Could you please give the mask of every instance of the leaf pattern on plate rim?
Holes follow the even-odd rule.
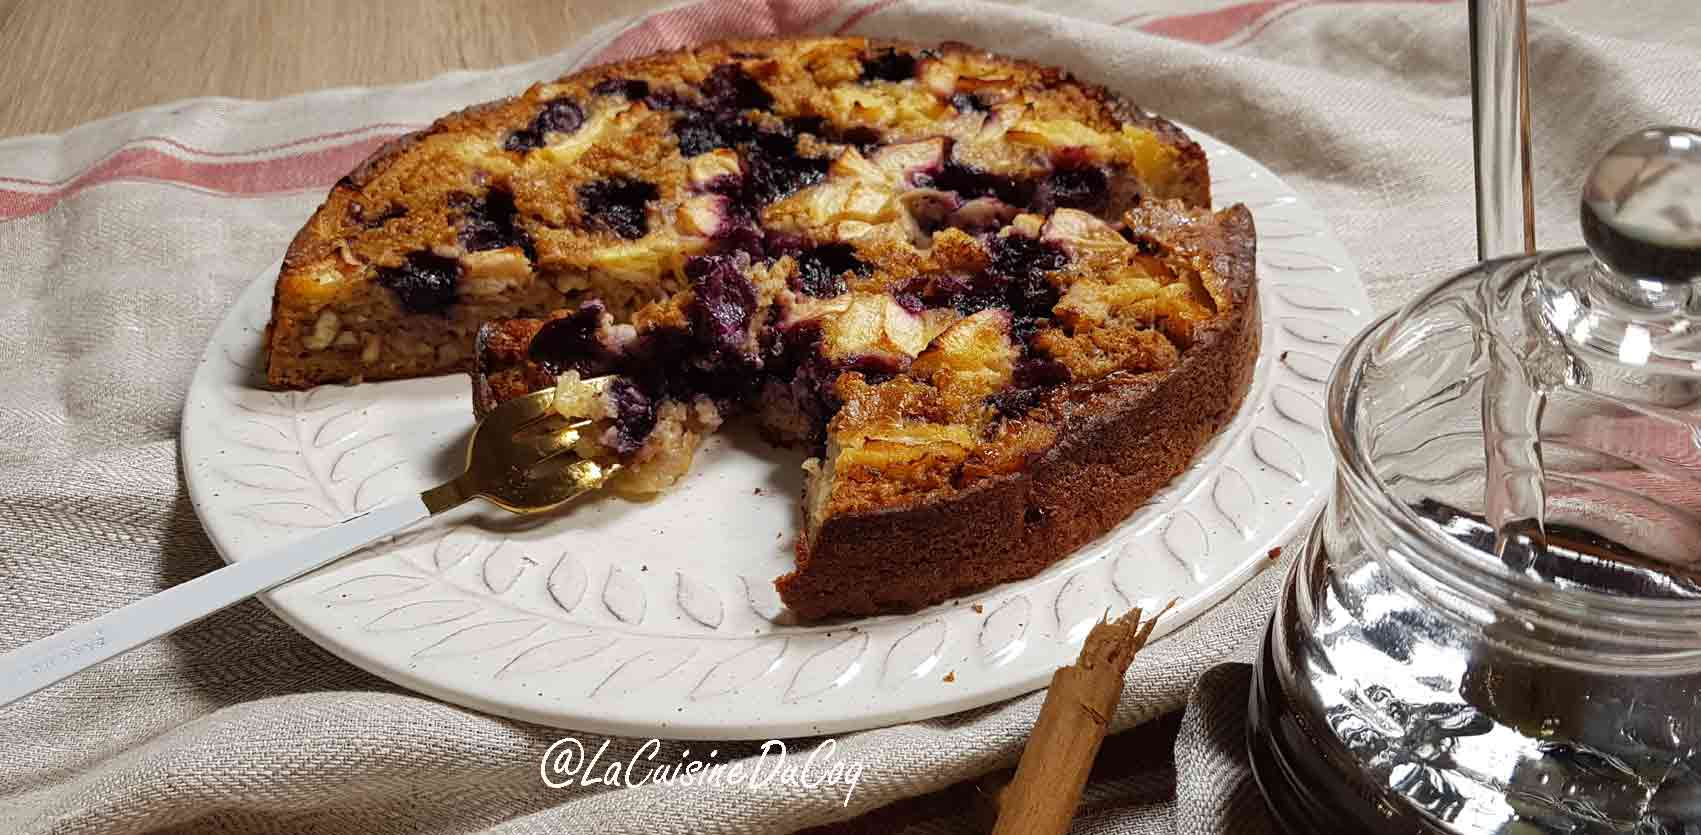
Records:
[[[482,536],[479,531],[469,526],[458,526],[451,529],[437,542],[433,552],[433,561],[439,572],[449,570],[469,557],[480,549],[482,542]]]
[[[370,473],[354,486],[343,485],[336,467],[359,441],[374,411],[371,395],[341,386],[323,386],[307,392],[252,393],[242,389],[228,400],[241,417],[220,422],[218,431],[225,440],[254,452],[257,459],[225,469],[222,474],[230,481],[256,491],[269,500],[254,502],[233,512],[261,525],[298,528],[321,528],[377,506],[398,489],[389,478],[372,479]],[[378,473],[398,471],[399,459],[374,462]],[[294,497],[293,501],[275,500],[280,494]]]
[[[648,686],[671,675],[686,665],[697,653],[696,647],[659,647],[642,653],[627,660],[614,669],[590,694],[593,699],[626,694],[637,688]]]
[[[745,589],[747,601],[752,611],[759,617],[771,623],[785,625],[793,623],[794,619],[790,611],[779,598],[778,593],[771,580],[757,579],[740,574],[740,580]]]
[[[1210,540],[1205,528],[1198,518],[1189,511],[1181,510],[1172,514],[1159,539],[1173,559],[1187,569],[1189,575],[1197,584],[1204,584],[1208,578],[1204,566],[1210,564]]]
[[[295,439],[285,430],[270,424],[257,417],[249,417],[228,422],[221,429],[221,435],[228,441],[261,452],[286,453],[295,453],[298,449]]]
[[[676,600],[681,609],[697,622],[711,629],[719,629],[724,617],[724,605],[720,595],[713,585],[693,577],[682,571],[676,571]]]
[[[285,493],[311,489],[312,485],[305,477],[292,468],[278,464],[258,463],[250,463],[222,468],[220,474],[229,481],[242,486],[271,491],[275,493]]]
[[[1320,433],[1325,421],[1323,407],[1310,396],[1291,387],[1281,384],[1275,384],[1271,391],[1271,401],[1278,414],[1302,427],[1308,431]]]
[[[317,596],[334,606],[357,604],[403,596],[427,587],[431,582],[428,578],[412,575],[392,573],[373,573],[338,582],[317,592]]]
[[[318,450],[342,445],[349,441],[356,439],[364,428],[368,417],[368,408],[356,408],[336,413],[321,423],[313,435],[312,446]]]
[[[646,610],[646,592],[642,584],[632,573],[617,565],[611,567],[603,589],[602,600],[609,612],[622,622],[632,625],[642,624]]]
[[[1253,488],[1242,473],[1232,465],[1225,465],[1218,475],[1212,494],[1213,503],[1219,511],[1236,529],[1244,537],[1251,537],[1258,527],[1260,511]]]
[[[373,404],[374,395],[369,387],[334,385],[321,385],[303,392],[293,392],[297,415],[303,417],[313,417],[328,410],[337,410],[335,414]]]
[[[1254,428],[1252,435],[1252,447],[1257,458],[1270,468],[1286,476],[1297,483],[1305,483],[1305,463],[1298,449],[1290,442],[1266,427],[1259,426]]]
[[[893,689],[925,676],[939,664],[949,631],[941,619],[934,618],[910,630],[891,645],[887,652],[880,681],[883,687]]]
[[[273,418],[292,419],[295,413],[293,405],[289,399],[287,393],[255,389],[238,388],[227,401],[234,409],[247,414]]]
[[[587,631],[581,633],[553,639],[533,645],[522,651],[496,672],[496,677],[527,675],[554,671],[582,660],[590,658],[619,643],[616,639],[600,633]]]
[[[485,652],[525,640],[536,634],[544,628],[543,622],[528,618],[485,622],[458,629],[413,654],[415,658],[444,657],[470,655]]]
[[[1140,562],[1142,549],[1136,541],[1126,541],[1119,546],[1117,555],[1111,565],[1112,585],[1119,595],[1132,606],[1138,606],[1145,589],[1147,574]]]
[[[1319,346],[1339,347],[1345,344],[1348,339],[1347,334],[1334,325],[1315,318],[1290,316],[1281,318],[1280,325],[1288,333],[1299,340]]]
[[[1026,594],[1016,593],[994,608],[981,625],[978,643],[989,664],[995,667],[1008,662],[1021,654],[1027,645],[1025,637],[1032,621],[1032,605]]]
[[[402,464],[387,447],[384,442],[390,440],[392,436],[387,433],[362,438],[340,450],[334,459],[328,474],[330,484],[341,484],[352,479],[358,480],[387,468]]]
[[[1067,644],[1083,639],[1092,626],[1105,618],[1108,613],[1098,578],[1085,571],[1076,571],[1059,589],[1054,602],[1054,610],[1059,629],[1058,638]]]
[[[1147,616],[1156,613],[1172,600],[1183,604],[1200,586],[1194,578],[1197,572],[1159,543],[1151,540],[1139,540],[1123,543],[1111,565],[1112,586],[1129,609],[1140,608]]]
[[[501,595],[511,590],[523,574],[538,564],[530,554],[530,550],[533,546],[511,540],[505,539],[485,558],[481,573],[485,586],[493,593]]]
[[[301,501],[268,501],[237,508],[235,514],[262,524],[278,527],[306,529],[324,528],[335,524],[339,521],[316,505]]]
[[[1283,301],[1296,308],[1309,311],[1338,311],[1357,312],[1357,310],[1343,303],[1337,294],[1327,289],[1305,285],[1283,283],[1274,285],[1275,294]]]
[[[356,488],[353,497],[354,510],[358,513],[366,512],[396,496],[405,494],[406,489],[401,486],[402,477],[402,461],[392,466],[384,468],[362,480]]]
[[[563,554],[547,580],[546,587],[552,600],[565,612],[571,613],[583,599],[588,586],[587,574],[581,562],[570,554]]]
[[[854,680],[862,670],[862,658],[869,644],[869,636],[867,632],[856,631],[809,655],[800,665],[782,699],[785,703],[794,703],[819,696]]]
[[[1280,360],[1283,365],[1300,377],[1309,381],[1319,383],[1327,383],[1332,371],[1333,362],[1317,355],[1294,349],[1281,352]]]
[[[374,632],[391,632],[411,630],[450,623],[471,616],[481,610],[482,604],[475,599],[461,598],[418,601],[401,605],[389,610],[366,624],[366,630]]]
[[[1343,272],[1343,268],[1315,253],[1275,247],[1262,247],[1258,254],[1265,265],[1279,271],[1299,273],[1315,273],[1319,272],[1335,274]]]
[[[729,656],[712,666],[691,692],[690,697],[699,701],[712,699],[739,691],[744,686],[755,683],[780,668],[789,642],[785,637],[755,640],[746,648]]]

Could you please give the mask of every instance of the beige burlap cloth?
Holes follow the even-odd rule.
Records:
[[[330,184],[380,142],[456,107],[507,94],[583,63],[735,32],[836,31],[970,42],[1064,66],[1246,150],[1307,194],[1342,236],[1382,310],[1473,258],[1467,21],[1463,4],[1420,2],[1073,0],[1049,11],[954,2],[716,1],[592,33],[570,50],[521,67],[453,75],[398,89],[334,91],[263,104],[206,99],[120,116],[57,136],[0,141],[0,648],[29,641],[220,565],[181,487],[175,450],[179,411],[195,362],[213,327],[244,283],[275,258]],[[849,806],[837,792],[797,789],[547,788],[539,777],[539,756],[562,733],[478,714],[404,692],[327,655],[251,601],[0,712],[0,832],[464,833],[469,832],[786,832],[863,815],[862,832],[967,832],[961,791],[930,794],[1013,762],[1040,705],[1038,694],[952,717],[843,736],[841,753],[867,763]],[[1281,577],[1268,570],[1236,597],[1144,654],[1131,672],[1115,729],[1134,729],[1089,791],[1079,832],[1261,832],[1268,826],[1240,758],[1248,675],[1243,664]],[[1574,244],[1576,192],[1585,169],[1622,132],[1651,123],[1701,123],[1701,23],[1691,0],[1536,3],[1532,31],[1537,200],[1543,246]]]

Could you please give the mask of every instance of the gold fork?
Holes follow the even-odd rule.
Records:
[[[590,421],[569,421],[552,411],[553,388],[507,402],[489,413],[475,428],[469,442],[465,470],[453,480],[415,496],[393,501],[289,544],[270,554],[236,562],[78,625],[0,655],[0,707],[240,601],[305,574],[421,520],[479,497],[518,515],[549,511],[601,486],[618,468],[580,457],[573,449]],[[605,388],[611,377],[586,381]]]

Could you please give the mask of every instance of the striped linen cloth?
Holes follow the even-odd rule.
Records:
[[[706,0],[590,32],[566,52],[496,71],[454,74],[399,88],[334,90],[265,103],[203,98],[117,116],[61,134],[0,140],[0,648],[21,644],[221,565],[191,510],[178,470],[175,434],[190,374],[213,328],[242,287],[274,260],[332,183],[381,143],[455,108],[510,94],[576,67],[735,34],[839,31],[922,40],[960,40],[1063,66],[1249,152],[1296,186],[1326,215],[1360,266],[1378,310],[1388,310],[1474,256],[1466,7],[1424,0],[1073,0],[1049,10],[948,0]],[[861,786],[846,807],[837,793],[773,789],[764,793],[661,786],[550,789],[539,779],[539,757],[560,732],[479,714],[405,692],[325,654],[252,601],[0,712],[0,831],[11,833],[319,833],[794,832],[958,833],[974,831],[975,779],[1012,765],[1040,707],[1040,694],[936,720],[842,736],[841,754],[866,761]],[[1250,656],[1282,577],[1273,569],[1177,635],[1152,647],[1133,668],[1100,774],[1088,788],[1077,833],[1261,833],[1270,827],[1241,755]],[[1547,247],[1576,244],[1576,198],[1583,172],[1616,137],[1643,124],[1701,123],[1694,67],[1701,64],[1701,22],[1690,0],[1643,0],[1628,14],[1620,3],[1533,2],[1532,73],[1539,239]],[[608,756],[627,757],[642,740],[615,739]]]

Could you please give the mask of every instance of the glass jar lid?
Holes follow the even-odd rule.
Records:
[[[1446,598],[1436,602],[1499,619],[1517,610],[1531,633],[1563,660],[1571,647],[1616,647],[1623,663],[1701,670],[1701,133],[1677,127],[1636,132],[1614,146],[1590,174],[1579,207],[1587,248],[1487,261],[1442,283],[1375,325],[1347,350],[1331,388],[1331,417],[1345,488],[1381,506],[1392,533],[1410,540],[1412,582]]]

